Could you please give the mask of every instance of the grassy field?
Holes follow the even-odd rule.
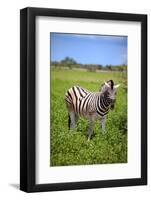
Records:
[[[124,163],[128,162],[127,161],[127,89],[126,80],[124,76],[117,72],[104,72],[100,73],[84,71],[63,69],[51,69],[51,113],[50,148],[50,165],[53,166],[81,165],[90,164]],[[91,91],[98,91],[100,87],[103,82],[108,80],[113,79],[116,84],[119,83],[121,84],[117,93],[117,100],[114,111],[109,112],[106,125],[107,133],[103,135],[101,131],[100,124],[99,120],[96,122],[92,139],[88,143],[87,138],[87,134],[88,122],[84,119],[80,119],[78,123],[77,129],[73,131],[68,131],[68,115],[64,99],[65,92],[74,85],[78,85],[87,89]]]

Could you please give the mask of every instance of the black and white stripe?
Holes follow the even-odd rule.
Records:
[[[105,115],[109,112],[109,108],[111,103],[110,97],[109,99],[107,92],[106,93],[96,92],[91,92],[85,89],[78,86],[74,86],[68,90],[65,96],[66,103],[68,108],[73,110],[73,111],[79,115],[84,117],[90,115],[94,113],[96,113],[101,117]]]
[[[93,128],[94,122],[97,118],[100,118],[101,120],[102,129],[105,130],[106,117],[110,109],[114,108],[116,93],[116,88],[120,86],[118,85],[114,86],[114,82],[111,80],[104,84],[99,92],[91,92],[81,87],[77,86],[75,86],[71,88],[67,91],[65,95],[65,99],[69,115],[69,127],[70,129],[75,128],[79,116],[86,118],[89,120],[88,138],[89,140],[93,132]]]

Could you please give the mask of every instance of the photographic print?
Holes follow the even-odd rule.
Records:
[[[51,32],[50,35],[50,116],[50,166],[90,165],[97,164],[127,163],[127,144],[128,140],[127,119],[127,112],[128,108],[127,99],[127,92],[128,88],[127,83],[127,65],[128,61],[127,50],[127,36],[117,35],[99,35],[87,34],[59,33]]]
[[[147,184],[147,15],[127,13],[119,13],[77,10],[41,8],[32,8],[28,7],[20,10],[20,189],[26,192],[36,192],[81,189],[115,187],[145,185]]]

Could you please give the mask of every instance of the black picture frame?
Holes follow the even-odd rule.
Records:
[[[28,7],[20,10],[20,190],[27,192],[36,192],[49,191],[81,189],[97,188],[114,187],[143,185],[147,185],[147,15],[139,14],[116,13],[106,12],[102,12],[70,10],[59,9],[37,8]],[[141,22],[141,90],[141,157],[141,178],[124,179],[91,181],[83,182],[58,183],[42,184],[36,184],[35,179],[36,165],[35,160],[35,156],[36,152],[35,147],[36,143],[35,142],[36,132],[35,125],[36,97],[35,90],[36,86],[35,81],[36,83],[35,46],[35,20],[37,16],[47,16],[58,17],[73,18],[92,19],[115,20],[135,22]]]

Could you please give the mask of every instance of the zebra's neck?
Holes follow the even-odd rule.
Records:
[[[98,104],[99,108],[105,110],[103,111],[107,111],[109,109],[111,102],[111,100],[106,93],[104,94],[102,96],[102,94],[98,96]]]

